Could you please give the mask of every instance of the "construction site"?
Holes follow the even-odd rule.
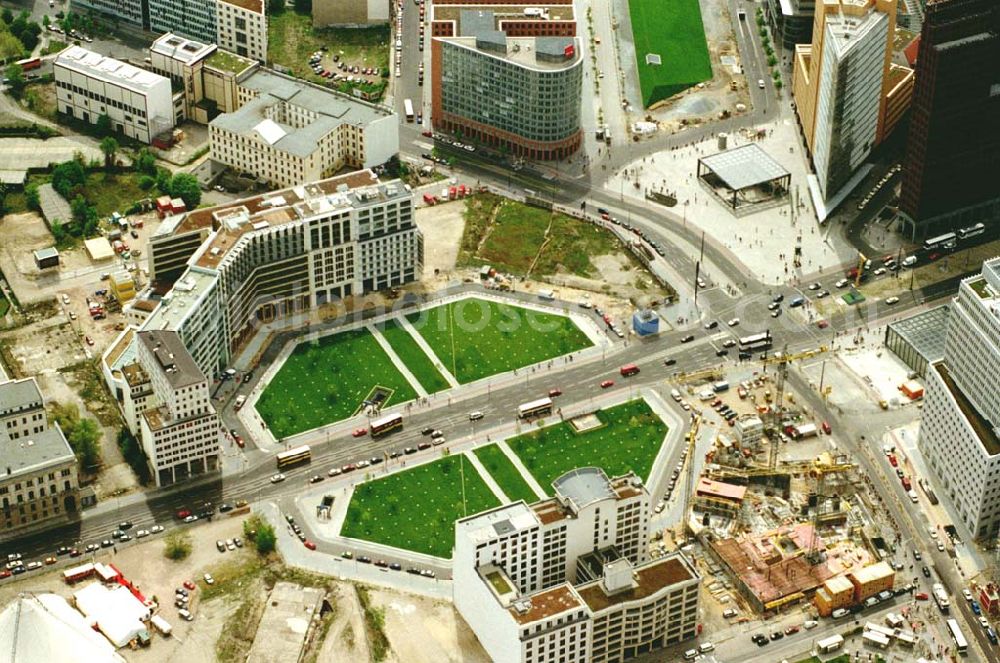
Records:
[[[868,607],[889,597],[901,564],[892,562],[891,530],[879,518],[879,506],[869,503],[870,493],[856,463],[838,450],[832,429],[818,414],[799,405],[800,399],[784,385],[789,363],[822,355],[826,348],[790,355],[778,352],[762,360],[763,368],[730,390],[724,381],[686,389],[703,404],[693,409],[687,457],[692,458],[701,427],[714,425],[718,428],[702,463],[688,462],[679,481],[684,516],[676,534],[678,540],[693,536],[701,543],[703,562],[719,580],[706,586],[722,605],[743,604],[748,612],[767,617],[789,606],[814,603],[811,613],[827,616],[834,610]]]

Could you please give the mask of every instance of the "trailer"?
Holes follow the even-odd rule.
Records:
[[[818,650],[822,653],[828,653],[841,648],[844,643],[844,639],[840,634],[836,634],[820,640],[816,644]]]
[[[802,439],[818,435],[818,429],[816,425],[810,422],[811,423],[800,424],[793,427],[791,435],[794,439]]]
[[[950,606],[950,601],[947,593],[943,585],[939,583],[935,583],[932,588],[932,592],[934,599],[942,613],[949,614]]]
[[[172,631],[171,625],[159,615],[153,615],[150,620],[152,626],[164,636],[166,637],[171,635]]]
[[[434,206],[437,202],[437,198],[433,195],[426,192],[423,196],[424,203],[430,206]]]
[[[89,577],[95,573],[95,565],[92,563],[87,563],[76,567],[68,569],[63,572],[64,581],[69,585]]]
[[[884,649],[888,647],[891,641],[889,637],[877,631],[866,631],[863,635],[864,644],[871,644],[879,648]]]

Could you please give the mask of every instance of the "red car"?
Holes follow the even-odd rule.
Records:
[[[0,579],[11,577],[12,573],[11,571],[5,568],[1,569],[0,570]]]
[[[304,540],[303,544],[307,549],[312,550],[316,550],[316,544],[313,542],[309,540]]]
[[[243,448],[245,447],[245,444],[241,436],[235,434],[234,439],[234,440],[238,447]]]
[[[344,465],[341,469],[343,473],[351,472],[352,471],[356,469],[356,465],[352,464],[346,464],[348,465]]]
[[[557,397],[562,395],[562,391],[560,389],[557,388],[549,390],[548,395],[551,398]]]
[[[177,519],[183,520],[183,519],[189,517],[187,516],[193,515],[191,511],[187,509],[181,509],[175,513]]]
[[[422,132],[422,136],[427,137],[433,137],[433,132],[428,130],[429,131],[424,131]]]
[[[193,582],[188,580],[183,582],[183,586],[190,591],[194,591],[196,588],[196,586]]]
[[[925,601],[929,599],[929,597],[927,593],[923,592],[918,592],[914,594],[914,598],[917,600],[921,601]]]
[[[606,380],[602,382],[601,381],[600,386],[603,390],[604,389],[612,387],[615,384],[613,380]]]
[[[431,448],[431,444],[427,442],[422,442],[418,444],[418,449],[421,450],[425,450]]]
[[[784,635],[792,635],[799,632],[801,628],[797,625],[792,625],[785,629],[784,633],[786,634]]]
[[[893,454],[889,454],[888,457],[889,462],[891,466],[896,467],[898,466],[898,461],[895,455]]]
[[[358,438],[367,435],[368,431],[366,428],[358,428],[353,431],[352,434],[353,437]]]
[[[832,431],[832,429],[830,425],[827,421],[823,421],[821,427],[824,433],[828,435],[830,435]]]
[[[829,325],[828,321],[826,320],[819,320],[817,323],[817,327],[821,329],[826,329]]]
[[[928,256],[928,260],[930,261],[934,261],[941,257],[941,254],[938,252],[933,252]]]

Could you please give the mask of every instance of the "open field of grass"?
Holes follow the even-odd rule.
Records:
[[[557,357],[590,346],[591,342],[570,318],[476,298],[467,298],[410,315],[406,318],[413,324],[444,365],[461,384]]]
[[[506,200],[491,194],[479,194],[466,200],[466,226],[462,241],[459,262],[468,265],[490,264],[501,271],[525,275],[534,263],[531,275],[540,276],[563,272],[585,277],[595,277],[596,271],[591,261],[592,256],[611,254],[626,250],[613,234],[592,224],[560,213],[556,214],[515,201]]]
[[[629,6],[640,85],[644,104],[648,107],[702,81],[710,80],[712,76],[711,64],[698,0],[629,0]],[[646,65],[647,53],[658,54],[661,59],[661,65]]]
[[[352,65],[377,67],[383,71],[389,69],[390,45],[390,31],[387,25],[358,28],[313,28],[311,16],[287,9],[283,13],[268,15],[268,60],[291,70],[296,77],[349,93],[352,88],[357,87],[380,98],[384,93],[388,78],[374,77],[375,83],[354,84],[343,82],[335,83],[314,73],[307,63],[312,53],[326,47],[331,55],[336,54]]]
[[[524,479],[514,465],[496,443],[473,450],[477,457],[506,495],[513,501],[522,499],[529,504],[539,500],[539,498]]]
[[[668,427],[650,408],[644,400],[639,399],[595,413],[605,426],[578,435],[568,422],[562,422],[510,439],[507,443],[543,488],[551,494],[551,484],[557,478],[567,472],[580,467],[595,466],[603,468],[609,478],[626,473],[631,470],[644,480],[648,480],[653,462],[668,431]]]
[[[278,439],[349,417],[355,412],[374,387],[379,386],[394,390],[384,405],[390,406],[414,399],[417,394],[368,331],[361,329],[331,335],[298,345],[265,389],[256,404],[257,411]]]
[[[381,330],[382,335],[425,390],[429,393],[433,393],[450,388],[449,384],[423,350],[397,319],[391,319]]]
[[[457,519],[500,505],[473,465],[461,455],[444,457],[436,461],[356,486],[340,535],[360,539],[449,559],[454,543],[454,523]]]

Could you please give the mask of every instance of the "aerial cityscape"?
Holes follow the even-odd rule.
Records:
[[[1000,662],[1000,3],[996,0],[190,0],[0,0],[0,663],[625,663]]]

